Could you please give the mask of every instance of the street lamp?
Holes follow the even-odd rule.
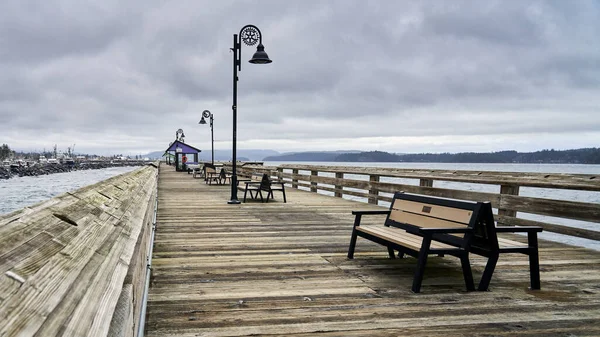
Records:
[[[176,132],[176,140],[181,141],[183,144],[185,136],[183,131],[182,129],[178,129]]]
[[[241,45],[242,41],[248,46],[252,46],[258,43],[257,50],[249,61],[249,63],[258,64],[267,64],[272,62],[265,51],[262,42],[262,35],[258,27],[251,25],[246,25],[240,30],[239,37],[237,33],[233,35],[233,48],[230,48],[233,52],[233,103],[232,107],[233,113],[233,137],[232,160],[231,196],[231,199],[227,202],[230,204],[239,204],[240,202],[237,197],[236,145],[237,131],[237,83],[238,79],[237,72],[241,70]]]
[[[211,135],[211,150],[212,158],[211,162],[214,166],[214,141],[213,120],[213,114],[208,110],[204,110],[202,114],[202,117],[198,124],[206,124],[206,122],[205,118],[209,118],[210,123]]]

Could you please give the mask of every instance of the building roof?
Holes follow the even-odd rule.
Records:
[[[174,141],[165,152],[170,151],[176,151],[176,148],[180,148],[182,149],[181,153],[190,154],[196,153],[200,153],[202,151],[188,144],[186,144],[178,140]]]

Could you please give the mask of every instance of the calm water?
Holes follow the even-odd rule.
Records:
[[[469,163],[358,163],[323,162],[264,162],[265,165],[274,166],[284,164],[338,166],[375,167],[422,169],[457,170],[516,172],[559,173],[600,174],[600,165],[560,164],[491,164]],[[596,203],[600,203],[600,192],[578,191],[538,188],[522,187],[519,194],[523,196]],[[538,215],[519,212],[517,217],[562,225],[600,231],[600,224]],[[434,187],[495,193],[499,193],[499,186],[495,185],[434,181]],[[600,251],[600,242],[591,240],[577,238],[548,232],[540,234],[540,238],[591,248]],[[381,178],[381,182],[397,183],[411,185],[419,185],[419,179]],[[368,176],[360,175],[345,175],[347,179],[368,180]],[[366,202],[365,198],[344,195],[344,198]],[[333,195],[332,192],[321,191],[322,194]],[[380,202],[380,205],[389,206],[389,203]],[[325,176],[334,177],[334,174],[321,174]],[[300,171],[301,174],[311,174],[308,171],[304,172]]]
[[[0,180],[0,214],[7,213],[48,199],[60,194],[93,184],[117,175],[135,170],[138,167],[114,167],[104,169],[76,171],[52,174],[34,177],[16,177],[6,180]]]

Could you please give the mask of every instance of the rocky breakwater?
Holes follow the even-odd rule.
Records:
[[[72,164],[38,164],[30,166],[22,166],[0,167],[0,179],[8,179],[15,176],[21,177],[26,176],[33,176],[46,175],[54,173],[67,172],[78,170],[100,169],[112,167],[135,166],[140,166],[145,165],[149,162],[141,161],[96,161],[92,162],[83,162]]]

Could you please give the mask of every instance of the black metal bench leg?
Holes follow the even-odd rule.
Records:
[[[349,259],[353,259],[357,238],[357,233],[356,228],[360,223],[361,219],[361,215],[356,215],[355,217],[355,221],[353,227],[350,243],[347,256]]]
[[[400,259],[404,258],[405,253],[400,251],[398,253],[398,258],[402,258]]]
[[[244,202],[246,202],[246,198],[248,190],[248,186],[246,186],[244,193],[243,203]]]
[[[285,189],[282,185],[282,190],[284,201],[285,204],[287,202],[286,199]]]
[[[473,277],[469,259],[468,254],[468,253],[460,257],[463,274],[467,291],[474,291],[475,289]]]
[[[540,273],[539,268],[539,258],[537,238],[537,233],[533,232],[528,234],[528,243],[530,251],[529,254],[530,276],[530,284],[532,290],[537,290],[541,289]]]
[[[488,259],[488,260],[478,287],[479,292],[480,291],[487,291],[492,278],[493,273],[495,269],[499,256],[499,254],[492,254]]]
[[[432,238],[428,237],[423,238],[421,249],[419,253],[417,266],[413,280],[412,291],[415,293],[419,293],[424,275],[429,249],[431,243],[431,239]]]
[[[388,250],[388,254],[391,259],[395,259],[395,253],[393,248],[389,246],[387,248]]]

